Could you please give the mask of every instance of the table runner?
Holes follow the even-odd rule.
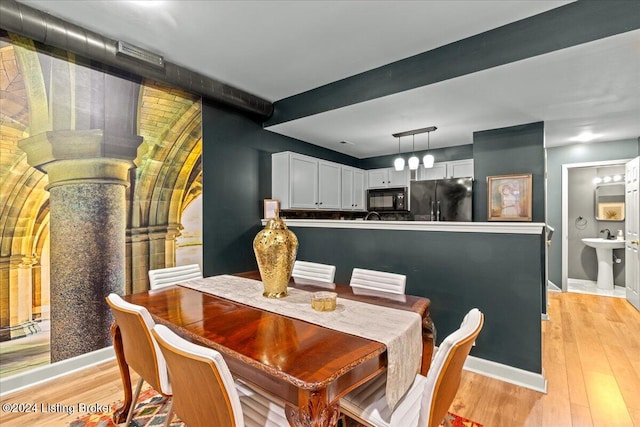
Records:
[[[288,296],[281,299],[273,299],[262,297],[263,287],[262,282],[256,280],[227,275],[222,275],[187,281],[180,285],[267,311],[297,319],[342,332],[383,343],[387,348],[387,374],[386,397],[389,406],[392,410],[410,387],[420,368],[422,353],[422,337],[421,316],[417,313],[341,298],[337,298],[337,310],[329,312],[317,312],[311,308],[310,300],[312,292],[294,288],[288,288]]]

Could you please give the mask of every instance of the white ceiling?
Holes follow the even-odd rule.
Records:
[[[273,101],[281,99],[563,5],[567,1],[438,1],[200,1],[18,0],[114,39],[126,41],[159,54],[167,60]],[[472,132],[543,120],[545,124],[547,147],[568,144],[580,133],[592,132],[596,141],[638,138],[640,129],[640,31],[634,31],[420,88],[273,126],[270,130],[360,158],[395,153],[399,147],[392,133],[434,125],[439,129],[431,135],[431,148],[472,143]],[[426,149],[426,135],[417,135],[416,149]],[[410,151],[410,138],[402,138],[403,151]]]

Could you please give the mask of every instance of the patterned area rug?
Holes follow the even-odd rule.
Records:
[[[164,426],[167,414],[168,407],[167,400],[154,390],[150,388],[141,392],[138,401],[134,414],[133,419],[128,427],[147,427]],[[118,405],[118,403],[111,405],[111,411],[87,414],[70,423],[69,427],[117,427],[112,420],[113,412]],[[451,413],[447,414],[451,427],[483,427],[482,425]],[[184,427],[184,425],[175,415],[170,427]],[[357,427],[358,423],[348,422],[346,427]]]
[[[140,392],[137,404],[136,409],[129,427],[148,427],[163,426],[166,420],[168,407],[168,400],[161,396],[153,388],[149,388]],[[112,418],[114,409],[120,404],[119,402],[111,405],[111,411],[87,414],[70,423],[69,427],[117,427],[118,425],[113,422]],[[173,427],[183,427],[184,425],[176,416],[170,426]]]

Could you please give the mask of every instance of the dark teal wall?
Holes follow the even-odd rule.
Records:
[[[263,198],[271,198],[271,153],[289,150],[327,160],[357,166],[357,159],[291,138],[263,130],[261,123],[234,111],[222,108],[205,100],[202,113],[203,147],[202,159],[203,165],[203,268],[205,276],[217,274],[239,272],[257,269],[252,249],[252,240],[260,229],[259,221],[262,216]]]
[[[636,139],[606,142],[600,143],[578,144],[560,147],[554,147],[547,149],[547,169],[548,173],[547,184],[548,222],[555,230],[551,245],[549,249],[549,278],[557,287],[562,287],[562,262],[561,239],[563,234],[562,225],[562,165],[567,164],[587,163],[612,160],[631,159],[640,155],[640,141]]]
[[[487,176],[518,174],[532,174],[532,222],[545,222],[544,171],[545,163],[544,140],[544,122],[527,124],[478,132],[474,132],[473,137],[474,178],[473,211],[474,221],[487,221],[488,216],[487,207]]]
[[[542,237],[537,235],[491,234],[312,228],[292,227],[299,240],[298,259],[337,265],[336,282],[348,283],[354,267],[396,272],[407,275],[407,294],[427,296],[432,302],[432,317],[437,327],[437,343],[458,327],[465,313],[475,306],[485,313],[485,325],[471,354],[478,357],[541,374],[541,316],[542,260],[539,255]]]
[[[359,267],[404,272],[408,277],[407,293],[429,296],[433,303],[432,312],[441,338],[455,329],[468,309],[476,305],[487,314],[487,321],[476,356],[537,373],[541,372],[540,340],[530,337],[540,337],[541,289],[540,236],[527,235],[456,233],[423,233],[395,231],[296,229],[300,241],[299,258],[331,263],[338,266],[337,281],[348,283],[352,267]],[[270,153],[289,150],[338,162],[357,165],[354,159],[293,139],[263,130],[257,121],[205,101],[203,107],[203,266],[205,276],[253,270],[257,268],[252,248],[252,240],[261,228],[262,200],[270,196]]]

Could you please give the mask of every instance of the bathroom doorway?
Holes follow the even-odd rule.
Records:
[[[614,249],[612,254],[613,266],[613,286],[608,289],[597,286],[598,263],[595,249],[586,245],[581,239],[586,238],[606,238],[610,234],[616,236],[620,230],[624,234],[625,227],[624,216],[618,216],[610,211],[598,212],[596,208],[597,189],[601,192],[619,187],[624,191],[624,170],[627,159],[620,160],[569,164],[563,164],[562,170],[562,291],[587,293],[624,298],[625,294],[624,259],[624,249]]]

